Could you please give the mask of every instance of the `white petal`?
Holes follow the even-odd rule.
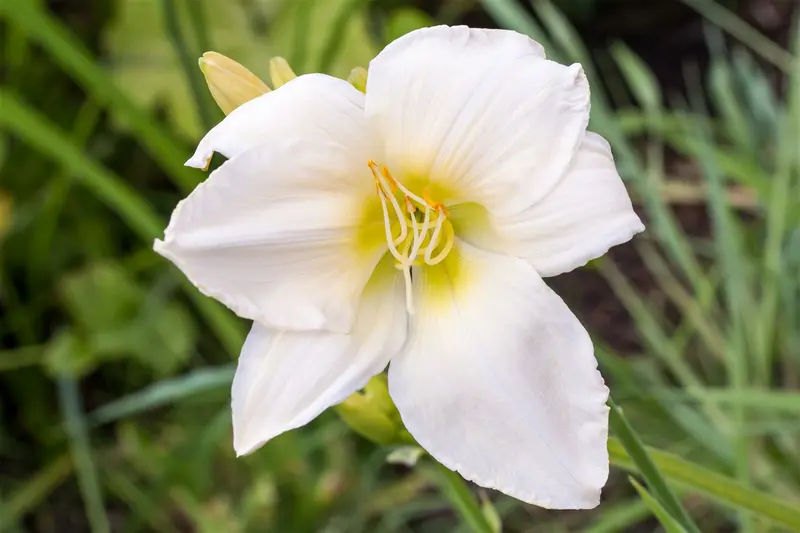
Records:
[[[606,387],[599,373],[589,335],[559,297],[549,289],[529,264],[517,258],[492,254],[461,242],[442,265],[415,273],[417,312],[412,318],[409,338],[403,353],[392,360],[389,372],[390,393],[408,430],[426,450],[441,463],[482,486],[493,488],[527,502],[550,508],[590,508],[598,505],[600,492],[608,477]]]
[[[617,172],[610,147],[600,135],[588,132],[568,171],[554,189],[543,199],[528,209],[511,217],[497,217],[492,221],[499,238],[507,243],[506,251],[527,259],[542,276],[551,276],[572,270],[604,254],[612,247],[628,241],[636,234],[644,230],[644,226],[634,211],[627,190]]]
[[[373,278],[361,301],[359,315],[351,334],[324,332],[279,332],[254,324],[242,350],[232,388],[232,406],[235,451],[240,455],[250,453],[277,435],[306,424],[328,407],[342,401],[365,385],[370,378],[384,369],[389,360],[401,347],[406,337],[407,314],[404,305],[402,280],[389,263],[390,275]]]
[[[516,32],[440,26],[412,32],[390,44],[369,65],[365,111],[384,141],[385,163],[401,182],[430,182],[435,200],[451,205],[455,202],[476,202],[503,213],[520,210],[545,195],[563,173],[583,137],[589,116],[589,92],[588,83],[579,65],[565,66],[546,60],[540,45]]]
[[[358,299],[377,262],[387,247],[384,240],[377,238],[365,243],[363,236],[366,207],[369,201],[377,202],[371,175],[359,151],[337,141],[286,140],[258,146],[227,161],[175,208],[163,241],[156,241],[155,250],[176,264],[203,293],[219,300],[241,316],[260,322],[265,326],[293,330],[318,329],[346,332],[350,330]]]
[[[196,168],[206,168],[214,152],[231,158],[255,146],[294,138],[330,140],[334,139],[343,144],[353,146],[366,142],[370,136],[365,134],[363,111],[364,95],[344,80],[321,74],[310,74],[296,78],[277,89],[247,102],[234,110],[202,139],[196,151],[186,164]]]

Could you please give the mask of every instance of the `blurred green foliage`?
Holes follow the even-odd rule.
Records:
[[[800,72],[797,12],[788,15],[789,48],[779,46],[727,9],[746,4],[781,8],[770,0],[673,2],[704,24],[703,46],[683,59],[682,91],[670,90],[633,45],[584,43],[575,27],[600,26],[605,14],[645,0],[447,0],[432,2],[405,0],[130,0],[50,3],[12,0],[0,3],[3,63],[0,107],[0,532],[137,532],[505,532],[728,531],[757,532],[800,531],[800,221]],[[600,508],[580,513],[544,511],[471,487],[409,446],[375,446],[350,430],[330,411],[307,427],[279,437],[250,457],[234,458],[230,432],[229,386],[245,325],[202,296],[150,249],[175,203],[203,177],[181,167],[205,128],[222,117],[202,86],[196,60],[207,48],[229,55],[266,79],[269,57],[284,55],[298,73],[325,71],[344,78],[394,38],[420,26],[465,21],[515,29],[541,41],[555,60],[582,62],[593,84],[593,128],[611,141],[621,171],[645,219],[649,232],[585,270],[565,276],[576,308],[595,335],[597,355],[615,399],[609,448],[614,471]],[[600,305],[584,299],[607,286]]]

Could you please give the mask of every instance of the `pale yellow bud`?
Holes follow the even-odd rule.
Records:
[[[269,91],[269,87],[258,77],[239,63],[223,55],[213,52],[206,52],[199,60],[199,66],[204,75],[213,98],[226,115],[244,103],[253,99]]]
[[[297,77],[297,76],[285,59],[281,57],[274,57],[269,62],[269,69],[270,79],[273,85],[276,89],[291,80]]]
[[[357,67],[352,69],[347,79],[347,81],[357,89],[363,93],[366,92],[367,74],[367,70],[362,67]]]

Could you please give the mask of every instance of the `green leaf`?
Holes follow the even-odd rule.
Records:
[[[72,330],[61,330],[51,338],[46,346],[43,357],[43,361],[46,371],[53,376],[70,377],[77,378],[87,374],[93,370],[99,362],[96,356],[85,341]]]
[[[687,533],[681,524],[669,514],[666,510],[647,490],[647,489],[632,477],[629,477],[629,480],[639,494],[642,499],[668,533]]]
[[[438,463],[425,466],[425,471],[450,502],[464,523],[475,533],[497,533],[487,519],[481,507],[475,499],[466,481],[458,474]]]
[[[700,533],[699,529],[684,509],[679,501],[667,484],[658,467],[651,458],[638,436],[625,418],[621,409],[610,399],[610,426],[646,481],[648,486],[660,504],[664,506],[668,513],[684,527],[687,532]]]
[[[88,419],[92,425],[99,425],[134,416],[163,406],[170,405],[198,394],[229,389],[233,378],[234,370],[233,364],[216,367],[194,370],[181,376],[171,379],[159,381],[141,390],[108,403],[89,414]]]
[[[57,383],[61,407],[79,486],[92,533],[110,533],[110,527],[105,508],[104,501],[90,445],[88,431],[76,381],[69,379],[59,379]]]
[[[480,492],[481,507],[484,517],[492,529],[493,533],[502,533],[503,526],[502,523],[502,519],[499,513],[488,497],[484,492]]]
[[[90,266],[67,277],[62,283],[61,290],[66,307],[81,327],[80,335],[95,360],[114,357],[133,357],[160,375],[170,374],[188,359],[195,342],[196,332],[193,320],[179,303],[167,300],[162,295],[150,296],[140,287],[120,265],[106,262]]]
[[[763,490],[752,488],[736,480],[667,452],[648,447],[647,452],[652,460],[666,478],[693,491],[704,495],[732,509],[746,511],[794,531],[800,531],[800,511],[795,503],[783,501],[767,494]],[[610,437],[608,445],[610,461],[613,465],[630,471],[639,472],[638,467],[619,440]]]

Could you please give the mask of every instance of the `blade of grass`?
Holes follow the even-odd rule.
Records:
[[[44,48],[86,91],[99,104],[112,108],[129,123],[141,144],[168,174],[183,192],[190,192],[199,181],[198,174],[190,171],[182,165],[186,157],[186,150],[182,147],[143,110],[114,85],[97,60],[93,58],[76,36],[71,33],[61,22],[34,3],[24,2],[0,2],[0,16],[6,18],[10,25],[24,31],[30,39]]]
[[[41,364],[44,358],[44,354],[46,349],[46,345],[34,345],[32,346],[24,346],[13,349],[0,351],[0,372],[18,369]]]
[[[168,405],[197,394],[217,390],[225,390],[230,388],[234,372],[233,364],[218,367],[194,370],[188,373],[172,379],[159,381],[143,389],[115,400],[102,406],[88,415],[88,421],[93,426],[109,423]]]
[[[471,492],[467,484],[459,475],[440,464],[436,463],[425,467],[425,471],[433,482],[438,486],[444,495],[454,508],[465,524],[469,526],[474,533],[495,533],[482,511],[481,507]]]
[[[188,6],[188,11],[193,29],[195,33],[195,39],[200,49],[201,53],[212,50],[212,44],[208,27],[205,7],[207,4],[200,2],[191,0],[187,2]]]
[[[555,59],[559,59],[559,51],[555,49],[551,42],[541,27],[527,10],[514,0],[480,0],[481,4],[487,13],[502,27],[514,30],[529,36],[539,42],[547,51],[547,53]]]
[[[657,411],[651,413],[657,417],[661,416],[671,420],[698,444],[716,456],[722,466],[729,467],[732,463],[732,453],[726,437],[713,428],[709,430],[709,419],[694,409],[684,408],[672,399],[649,393],[652,388],[666,389],[668,385],[665,378],[658,382],[650,375],[633,366],[624,358],[617,355],[597,341],[595,341],[595,353],[604,374],[610,378],[615,385],[615,393],[618,398],[630,399],[631,405],[641,405],[640,400],[652,400]]]
[[[547,30],[564,54],[570,60],[581,64],[589,80],[594,81],[600,81],[601,77],[596,69],[589,52],[573,27],[563,13],[549,0],[530,0],[536,13],[543,22]],[[593,91],[591,93],[592,107],[605,109],[609,106],[605,91]]]
[[[365,4],[366,0],[349,0],[341,6],[335,18],[330,26],[328,36],[322,49],[322,54],[318,64],[317,71],[324,73],[328,72],[345,42],[345,34],[351,21],[352,21],[356,12]]]
[[[766,212],[766,232],[762,263],[763,279],[763,289],[761,302],[758,350],[758,359],[761,363],[762,383],[768,379],[769,369],[773,368],[773,348],[776,335],[780,297],[781,279],[792,275],[787,270],[787,262],[784,256],[784,246],[791,230],[791,211],[800,212],[800,202],[796,195],[792,195],[792,173],[800,177],[800,159],[797,153],[797,147],[800,142],[800,74],[800,58],[796,57],[789,78],[789,88],[786,105],[786,111],[779,127],[777,162],[777,167],[773,181],[772,193]],[[795,45],[800,51],[800,20],[796,27]]]
[[[686,533],[686,529],[674,518],[670,515],[662,505],[633,477],[629,477],[629,480],[643,501],[652,512],[659,522],[665,529],[666,533]]]
[[[64,481],[68,478],[73,469],[72,457],[67,453],[54,460],[33,476],[19,489],[8,498],[0,508],[0,524],[7,524],[14,523],[41,503]]]
[[[662,198],[660,183],[663,178],[663,164],[651,155],[647,170],[643,169],[636,152],[626,137],[615,114],[608,104],[609,100],[603,89],[589,53],[581,43],[580,35],[550,0],[533,0],[534,7],[566,59],[581,63],[593,83],[592,88],[592,111],[590,127],[608,139],[614,150],[622,177],[634,184],[644,202],[650,216],[648,228],[656,233],[689,280],[701,279],[702,272],[685,236]],[[661,123],[663,115],[660,91],[654,76],[643,62],[626,49],[618,45],[616,55],[627,81],[638,99],[647,111],[647,122]],[[504,0],[500,3],[503,8],[498,19],[502,23],[512,23],[512,16],[531,18],[524,10],[510,0]],[[529,35],[535,38],[543,32],[535,23],[531,24],[523,24],[530,31]],[[552,47],[542,41],[550,53]]]
[[[294,17],[294,29],[292,50],[290,55],[291,59],[290,63],[295,72],[301,73],[306,71],[308,56],[309,41],[312,34],[311,23],[312,13],[314,6],[312,0],[294,0],[294,6],[295,10]]]
[[[742,250],[743,230],[734,218],[725,199],[723,179],[711,154],[712,150],[701,150],[698,159],[708,186],[708,203],[718,261],[721,268],[725,298],[730,319],[727,330],[726,363],[729,385],[735,390],[740,391],[749,385],[750,366],[748,360],[747,337],[758,337],[747,330],[746,310],[751,308],[748,281],[745,270],[748,260]],[[741,406],[735,406],[732,418],[735,424],[734,443],[736,472],[739,479],[747,484],[750,479],[751,444],[749,437],[741,431],[747,421],[747,411]],[[698,76],[696,84],[690,84],[689,94],[698,117],[695,129],[685,131],[686,135],[709,147],[713,145],[707,121],[699,117],[707,117],[703,101],[703,95]],[[742,513],[739,518],[742,529],[746,532],[753,532],[755,527],[747,513]]]
[[[750,389],[733,390],[725,388],[696,388],[689,391],[682,389],[657,389],[653,391],[653,395],[662,395],[669,397],[671,401],[696,401],[699,397],[706,401],[729,406],[742,405],[754,410],[761,410],[773,413],[780,412],[800,414],[800,393],[793,391]]]
[[[711,22],[723,29],[749,47],[764,59],[786,72],[790,70],[793,58],[791,53],[783,49],[739,17],[717,2],[706,0],[681,0]]]
[[[30,236],[31,250],[30,269],[31,285],[41,286],[45,281],[50,266],[53,243],[60,229],[60,220],[62,212],[67,204],[70,189],[74,182],[71,178],[68,169],[62,167],[48,186],[41,215],[37,217],[35,232]],[[76,117],[70,137],[72,144],[81,151],[85,149],[101,118],[100,108],[94,101],[89,100],[82,105]]]
[[[634,499],[617,503],[608,502],[603,504],[603,512],[593,519],[592,524],[584,529],[580,530],[580,533],[617,533],[631,530],[635,524],[650,516],[650,510],[641,500]]]
[[[110,533],[110,527],[105,508],[104,501],[91,448],[81,400],[77,386],[74,380],[67,378],[59,378],[57,382],[59,401],[75,467],[75,472],[92,533]]]
[[[609,425],[645,480],[656,499],[667,511],[687,532],[700,533],[700,530],[685,510],[675,495],[669,487],[656,464],[651,458],[640,439],[628,422],[620,408],[610,399]]]
[[[120,178],[90,158],[81,150],[76,148],[65,135],[36,111],[31,109],[16,97],[0,88],[0,123],[37,149],[70,170],[71,175],[91,191],[121,217],[123,221],[149,245],[162,231],[165,224],[145,201]],[[183,287],[229,354],[234,355],[238,353],[244,336],[242,328],[238,321],[219,304],[201,294],[185,278],[181,277]]]
[[[647,169],[639,172],[639,176],[646,178],[634,180],[647,208],[651,223],[672,260],[680,267],[696,292],[703,290],[700,280],[704,279],[702,270],[692,252],[686,236],[660,193],[663,180],[663,147],[652,140],[648,145],[648,162]],[[612,54],[635,98],[645,110],[647,123],[658,128],[663,122],[662,95],[655,76],[645,63],[628,48],[620,43],[612,47]]]
[[[215,123],[202,74],[198,66],[197,62],[200,55],[189,49],[189,45],[182,32],[178,18],[177,0],[161,0],[163,10],[166,32],[178,57],[184,75],[195,103],[195,109],[205,130],[210,130]],[[189,0],[188,4],[200,4],[193,0]],[[198,10],[201,6],[195,6]]]
[[[744,510],[794,531],[800,531],[800,510],[794,502],[783,501],[758,489],[752,488],[734,479],[703,467],[667,452],[647,447],[648,454],[666,478],[697,493],[702,494],[734,510]],[[637,466],[618,439],[610,437],[608,445],[610,461],[614,466],[631,471],[638,471]]]
[[[108,490],[121,500],[126,503],[137,519],[141,519],[156,531],[165,533],[176,530],[168,516],[162,502],[158,502],[149,494],[144,491],[135,484],[131,476],[126,473],[117,466],[111,466],[101,470],[103,481]],[[127,531],[132,530],[129,523]]]
[[[711,353],[715,354],[719,359],[724,361],[726,354],[725,347],[726,341],[724,336],[707,311],[702,308],[696,297],[690,294],[674,276],[666,263],[651,243],[643,241],[636,244],[643,260],[649,271],[653,274],[662,290],[679,309],[684,317],[692,323],[694,329],[699,335]]]

